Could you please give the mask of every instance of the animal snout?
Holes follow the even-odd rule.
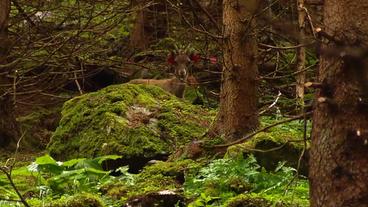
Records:
[[[187,74],[187,72],[185,68],[181,68],[177,70],[176,69],[176,74],[179,78],[183,79],[186,78]]]

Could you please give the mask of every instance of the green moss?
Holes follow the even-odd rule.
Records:
[[[293,121],[278,125],[264,132],[262,132],[256,135],[254,139],[250,139],[253,141],[253,145],[257,143],[262,140],[269,140],[276,143],[283,144],[288,141],[303,140],[303,122],[299,121]],[[282,120],[267,117],[263,117],[261,120],[261,127],[265,127]],[[305,145],[301,142],[290,142],[289,144],[293,146],[295,148],[302,149]],[[310,132],[311,126],[310,128],[310,123],[308,123],[308,129],[307,134],[311,133]]]
[[[224,206],[229,207],[271,207],[272,205],[270,202],[263,198],[259,197],[253,197],[248,194],[240,194],[230,199],[226,202]]]
[[[225,156],[229,158],[235,158],[239,156],[243,156],[251,153],[254,154],[259,164],[267,169],[272,171],[277,167],[279,162],[285,161],[287,165],[297,169],[299,158],[304,148],[303,135],[303,123],[299,121],[294,121],[273,127],[266,131],[259,133],[247,141],[243,143],[229,147]],[[268,126],[281,120],[267,118],[262,118],[260,128]],[[303,157],[300,168],[300,172],[305,175],[307,175],[307,158]],[[309,134],[310,127],[310,123],[308,123],[308,129],[307,134]],[[309,141],[307,141],[307,151],[309,147]]]
[[[62,112],[62,118],[58,127],[54,133],[48,148],[51,155],[56,158],[63,160],[78,157],[91,157],[109,154],[118,154],[123,155],[123,158],[146,157],[153,157],[159,154],[168,154],[174,150],[176,146],[185,144],[196,138],[200,137],[205,132],[214,116],[214,112],[209,111],[197,106],[194,106],[169,94],[158,87],[139,85],[123,84],[108,87],[97,92],[87,94],[73,99],[65,103]]]
[[[180,189],[185,176],[188,173],[198,170],[200,164],[196,163],[191,160],[182,160],[184,161],[172,162],[163,162],[159,161],[153,165],[146,167],[138,176],[137,174],[137,179],[135,185],[134,190],[132,190],[128,193],[129,197],[136,195],[150,193],[148,192],[153,192],[161,190],[171,190],[176,191],[176,189]]]
[[[163,190],[171,190],[177,192],[177,190],[182,188],[182,184],[184,181],[186,175],[197,172],[201,165],[201,164],[189,159],[175,162],[166,162],[158,161],[154,164],[150,166],[145,167],[143,171],[137,175],[133,175],[133,181],[124,181],[112,184],[104,187],[107,195],[116,198],[121,198],[122,201],[125,201],[133,197],[145,195],[151,193],[157,192]]]
[[[274,195],[269,195],[265,193],[261,194],[251,193],[249,194],[240,194],[234,197],[229,199],[225,202],[224,206],[229,207],[284,207],[305,207],[310,206],[308,200],[309,202],[308,198],[297,198],[296,199],[297,195],[290,196]]]
[[[197,171],[201,167],[201,163],[196,162],[190,159],[186,159],[184,160],[173,162],[168,162],[158,161],[154,164],[145,168],[143,172],[141,173],[140,177],[145,177],[149,178],[153,175],[161,174],[165,176],[177,176],[180,174],[193,172]]]
[[[78,194],[71,196],[64,196],[56,200],[53,200],[41,201],[37,199],[33,199],[29,201],[29,204],[36,207],[40,206],[45,207],[102,207],[106,206],[103,202],[99,196],[91,194],[85,193],[81,193],[83,194]]]

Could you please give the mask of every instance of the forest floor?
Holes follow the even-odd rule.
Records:
[[[148,88],[120,86],[113,86],[95,93],[91,93],[68,101],[64,106],[62,111],[57,107],[47,110],[41,108],[18,118],[23,131],[27,132],[17,154],[4,152],[0,156],[3,173],[0,173],[0,206],[20,206],[21,202],[17,190],[28,206],[63,206],[67,207],[90,206],[195,206],[253,206],[257,207],[274,206],[309,206],[308,197],[308,183],[305,176],[307,172],[304,160],[299,166],[299,157],[303,150],[301,141],[303,134],[303,122],[294,121],[280,125],[258,134],[249,141],[230,147],[223,153],[196,153],[196,142],[209,145],[218,143],[222,140],[197,140],[205,132],[215,115],[215,110],[196,106],[171,96],[156,88]],[[262,117],[261,127],[267,126],[284,119],[280,117]],[[16,189],[10,183],[6,175],[12,165],[11,173]]]

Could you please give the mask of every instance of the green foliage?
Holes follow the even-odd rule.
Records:
[[[27,167],[17,168],[12,172],[18,183],[22,183],[29,188],[22,187],[21,192],[31,192],[32,198],[27,200],[34,206],[55,206],[76,207],[83,206],[83,203],[90,206],[120,206],[130,198],[145,195],[163,190],[179,192],[183,189],[183,193],[186,198],[194,201],[187,205],[191,207],[220,206],[253,206],[257,207],[270,206],[308,206],[308,184],[306,180],[295,177],[295,170],[282,164],[273,172],[268,172],[259,166],[253,156],[246,158],[239,157],[213,160],[207,165],[191,160],[185,160],[173,162],[164,162],[158,161],[147,167],[139,174],[130,174],[127,167],[119,167],[120,176],[115,177],[110,176],[110,172],[102,169],[102,161],[120,158],[114,155],[88,159],[83,158],[70,160],[65,162],[58,162],[48,155],[44,155]],[[0,177],[2,198],[17,199],[15,192],[9,187],[9,183],[4,177]],[[2,202],[3,206],[16,206],[16,202],[10,203]],[[32,177],[35,182],[28,182]]]
[[[212,203],[220,198],[221,197],[215,197],[209,196],[204,193],[201,193],[199,198],[198,198],[193,202],[188,205],[190,207],[204,207],[212,205],[210,204]]]
[[[83,193],[99,194],[100,188],[107,183],[111,182],[115,182],[116,177],[110,176],[110,171],[103,170],[102,165],[104,161],[117,159],[121,156],[112,155],[99,157],[92,159],[87,159],[83,158],[70,160],[65,162],[58,162],[48,155],[39,157],[31,164],[27,167],[23,167],[12,170],[12,175],[19,190],[24,194],[28,193],[33,195],[31,201],[36,206],[55,199],[59,199],[60,202],[51,204],[51,206],[68,206],[72,207],[83,206],[82,204],[86,202],[96,203],[89,206],[103,206],[102,204],[98,205],[100,198],[93,198]],[[5,176],[0,176],[0,186],[1,198],[8,199],[19,199],[10,185],[9,182]],[[66,195],[76,195],[82,193],[81,196],[72,198]],[[13,202],[8,205],[12,204],[17,205]],[[31,179],[35,182],[30,182]]]
[[[57,199],[52,199],[54,200],[48,199],[47,201],[43,201],[36,199],[30,199],[28,203],[32,206],[47,207],[102,207],[107,206],[103,200],[101,199],[99,195],[88,193],[77,193],[79,194],[71,195],[65,195]]]
[[[213,160],[206,164],[188,159],[171,162],[156,161],[152,164],[147,166],[138,174],[129,174],[127,166],[118,168],[120,175],[115,177],[111,176],[109,171],[104,171],[101,165],[104,160],[116,159],[120,156],[104,156],[90,159],[80,158],[63,162],[59,162],[47,155],[38,158],[30,166],[17,168],[12,173],[17,186],[24,195],[30,195],[31,199],[26,199],[34,206],[76,206],[86,202],[99,207],[99,200],[103,205],[114,206],[120,206],[130,199],[139,198],[153,194],[162,190],[168,190],[174,192],[190,201],[188,205],[192,207],[217,206],[226,206],[230,207],[243,206],[265,207],[270,206],[285,207],[283,206],[304,207],[308,206],[308,183],[304,178],[296,177],[295,169],[286,166],[284,161],[274,170],[266,171],[252,155],[245,159],[242,151],[234,154],[230,150],[225,158]],[[191,134],[190,130],[175,125],[178,119],[174,118],[185,116],[189,118],[186,123],[194,122],[196,116],[192,115],[188,109],[193,106],[182,105],[174,98],[166,100],[166,105],[161,105],[159,119],[168,121],[166,126],[170,126],[174,135],[180,137],[184,134]],[[258,135],[255,139],[262,140],[271,140],[282,143],[282,140],[292,139],[302,134],[301,122],[297,121],[278,126]],[[0,188],[1,198],[14,199],[19,199],[4,176],[0,176]],[[149,106],[157,106],[156,100],[142,93],[135,102],[143,101]],[[116,94],[108,93],[109,97],[114,103],[119,102],[121,94],[117,90]],[[72,114],[74,110],[82,112],[83,116],[91,116],[90,112],[83,107],[66,112]],[[92,100],[98,97],[91,97],[82,101],[92,109],[96,109]],[[262,125],[270,125],[276,120],[263,118]],[[110,116],[117,116],[116,113],[121,113],[121,107],[112,107],[114,113]],[[70,101],[65,107],[75,107],[76,98]],[[2,206],[16,206],[14,202],[2,202]],[[74,124],[77,120],[67,119]],[[124,96],[134,96],[129,93]],[[80,200],[76,195],[82,195]],[[81,127],[85,123],[78,123]],[[153,93],[157,90],[152,87]],[[169,111],[173,108],[178,111]],[[107,90],[117,89],[113,87]],[[121,124],[127,124],[123,120]],[[265,160],[270,162],[270,158]],[[76,131],[81,129],[77,127]]]
[[[302,179],[298,179],[294,180],[295,173],[294,169],[280,165],[278,169],[274,172],[267,172],[258,165],[254,157],[251,156],[246,159],[240,157],[236,159],[221,159],[215,160],[205,167],[201,169],[196,176],[187,178],[185,184],[185,192],[188,197],[199,197],[190,206],[217,206],[219,202],[222,203],[230,198],[240,194],[249,194],[256,197],[262,197],[273,203],[283,202],[286,206],[290,204],[304,206],[308,206],[308,185],[306,180]]]
[[[53,193],[62,194],[66,192],[70,193],[83,192],[96,192],[100,184],[105,182],[107,180],[111,179],[109,175],[110,172],[102,169],[102,162],[106,160],[112,160],[120,158],[120,156],[106,156],[100,157],[93,159],[76,159],[70,160],[64,163],[55,161],[53,158],[47,155],[35,159],[37,160],[29,166],[29,170],[36,173],[40,186],[47,186]]]
[[[267,131],[268,132],[277,132],[286,134],[287,133],[291,133],[290,137],[295,137],[302,138],[303,130],[303,121],[301,120],[294,120],[296,121],[292,121],[278,125],[274,127]],[[280,121],[283,119],[276,119],[271,116],[263,116],[265,117],[261,117],[261,123],[262,127],[264,127],[274,123],[276,121]],[[311,128],[311,123],[309,119],[307,122],[308,130],[312,129]],[[307,131],[307,133],[310,133],[310,131]]]
[[[279,162],[285,162],[285,166],[289,166],[297,169],[300,156],[304,150],[305,147],[309,149],[309,141],[308,139],[305,146],[303,138],[304,131],[303,126],[304,125],[303,121],[292,121],[279,125],[275,126],[265,131],[257,133],[254,137],[243,143],[229,147],[227,150],[226,157],[231,158],[244,155],[245,154],[253,154],[256,158],[259,165],[270,171],[276,170]],[[261,122],[261,128],[271,125],[281,120],[270,117],[262,117]],[[308,166],[306,165],[307,161],[303,158],[300,166],[299,167],[301,174],[306,175]],[[307,127],[307,134],[310,134],[311,124],[308,120]]]
[[[237,207],[241,206],[252,207],[266,207],[275,206],[272,203],[261,197],[259,197],[249,194],[241,194],[231,198],[225,202],[224,206],[229,207]],[[281,206],[279,205],[278,205],[277,206]]]

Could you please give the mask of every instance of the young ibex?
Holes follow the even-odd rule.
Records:
[[[174,65],[175,73],[175,77],[167,79],[155,80],[157,79],[139,79],[131,80],[129,83],[137,84],[154,85],[159,87],[171,93],[180,98],[183,98],[187,80],[188,74],[188,65],[189,65],[191,61],[197,61],[199,60],[199,56],[188,56],[187,54],[183,53],[179,53],[177,54],[171,53],[168,58],[168,63]]]

